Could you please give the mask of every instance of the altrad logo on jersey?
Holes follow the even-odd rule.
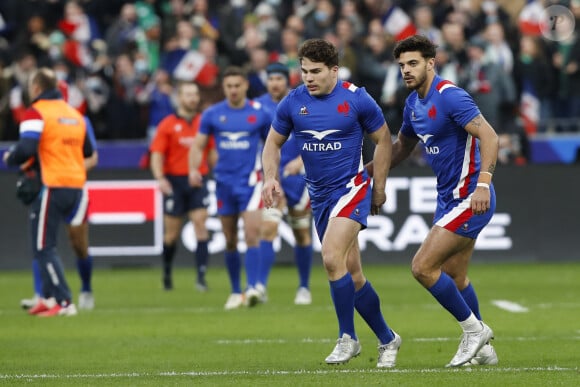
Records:
[[[303,144],[302,150],[310,152],[331,151],[338,150],[342,148],[342,144],[336,140],[335,142],[321,143],[311,143],[307,142]],[[310,130],[305,130],[301,132],[305,133],[310,134],[317,140],[321,141],[327,136],[331,134],[340,131],[337,129],[330,129],[322,131]]]
[[[218,146],[223,149],[230,149],[228,150],[236,149],[240,149],[244,150],[250,148],[250,143],[248,140],[244,140],[240,141],[240,138],[244,137],[249,135],[249,133],[245,131],[240,132],[221,132],[222,136],[228,138],[225,140],[221,139]]]

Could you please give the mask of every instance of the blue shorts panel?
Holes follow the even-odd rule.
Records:
[[[470,204],[470,200],[466,199],[453,201],[448,203],[443,206],[439,205],[436,210],[433,223],[457,234],[468,238],[475,239],[483,229],[490,221],[495,211],[496,205],[496,197],[493,183],[490,187],[490,209],[485,213],[481,215],[476,215],[471,212]]]
[[[261,183],[252,186],[244,185],[238,185],[216,181],[216,183],[217,215],[224,216],[239,214],[246,211],[256,210],[262,208],[261,195]]]
[[[294,208],[299,204],[303,202],[305,195],[308,195],[307,191],[306,182],[303,175],[289,175],[281,179],[281,185],[285,195],[287,202],[287,206],[290,208]]]
[[[315,225],[320,241],[322,241],[331,217],[345,217],[353,220],[357,222],[361,225],[361,230],[367,228],[367,219],[370,213],[372,191],[370,187],[370,179],[361,185],[346,189],[324,202],[311,202]]]

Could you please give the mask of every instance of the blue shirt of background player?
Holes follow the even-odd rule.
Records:
[[[282,177],[284,168],[289,162],[295,159],[299,156],[299,150],[297,144],[293,135],[291,135],[283,145],[281,149],[280,170],[280,174]],[[257,101],[261,103],[270,113],[273,118],[279,103],[273,100],[270,94],[267,93],[255,99]]]
[[[203,112],[201,118],[199,132],[208,135],[214,135],[218,156],[218,160],[213,172],[216,180],[235,185],[240,184],[247,185],[254,182],[250,182],[250,178],[253,172],[261,170],[260,151],[261,142],[266,138],[272,118],[268,111],[262,107],[259,103],[247,100],[243,108],[239,109],[231,108],[225,100],[210,107]]]

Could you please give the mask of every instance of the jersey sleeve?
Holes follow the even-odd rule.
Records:
[[[158,125],[157,130],[153,139],[150,146],[150,152],[165,153],[169,145],[169,141],[166,128],[167,126],[167,120],[163,119]]]
[[[407,137],[412,138],[418,138],[411,124],[410,115],[410,109],[405,105],[403,113],[403,120],[401,125],[400,132]]]
[[[272,122],[272,126],[275,131],[280,134],[284,136],[288,137],[292,129],[293,125],[290,112],[290,100],[291,100],[290,96],[286,96],[278,105]]]
[[[42,117],[38,111],[34,108],[30,108],[24,113],[23,118],[19,126],[19,130],[20,138],[27,138],[37,140],[39,140],[42,132],[44,128],[44,122]]]
[[[212,131],[212,115],[213,109],[210,107],[203,112],[201,116],[200,121],[198,133],[205,134],[203,135],[208,135],[213,134]]]
[[[380,108],[376,102],[364,88],[360,88],[359,97],[358,95],[357,103],[359,107],[359,121],[361,125],[367,133],[372,133],[379,129],[385,122],[384,116]]]
[[[464,127],[472,120],[480,114],[480,111],[473,99],[465,90],[456,87],[448,89],[444,93],[445,99],[445,105],[449,115],[453,120],[462,127]]]

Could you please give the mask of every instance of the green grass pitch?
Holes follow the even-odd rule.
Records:
[[[366,265],[365,273],[381,297],[383,312],[389,325],[404,338],[396,369],[376,370],[377,344],[374,335],[357,315],[357,332],[363,348],[360,356],[341,366],[327,366],[323,360],[333,348],[337,335],[337,325],[324,272],[318,263],[312,270],[313,305],[295,307],[293,300],[297,283],[295,267],[276,266],[271,275],[268,304],[227,312],[222,308],[230,289],[223,267],[210,267],[208,278],[210,292],[203,294],[194,291],[194,269],[178,268],[174,275],[175,290],[168,292],[161,290],[160,268],[98,269],[94,272],[95,311],[81,311],[77,317],[40,318],[29,316],[19,308],[19,299],[31,296],[31,273],[9,270],[0,274],[0,385],[92,386],[97,385],[140,386],[357,386],[380,385],[415,386],[580,386],[580,263],[473,264],[470,273],[480,300],[483,317],[495,332],[494,345],[501,361],[497,366],[450,369],[443,368],[456,351],[460,334],[459,326],[412,277],[408,266],[390,265]],[[520,304],[526,311],[514,312],[497,306],[497,299]],[[72,288],[78,290],[80,281],[73,270],[66,273]]]

